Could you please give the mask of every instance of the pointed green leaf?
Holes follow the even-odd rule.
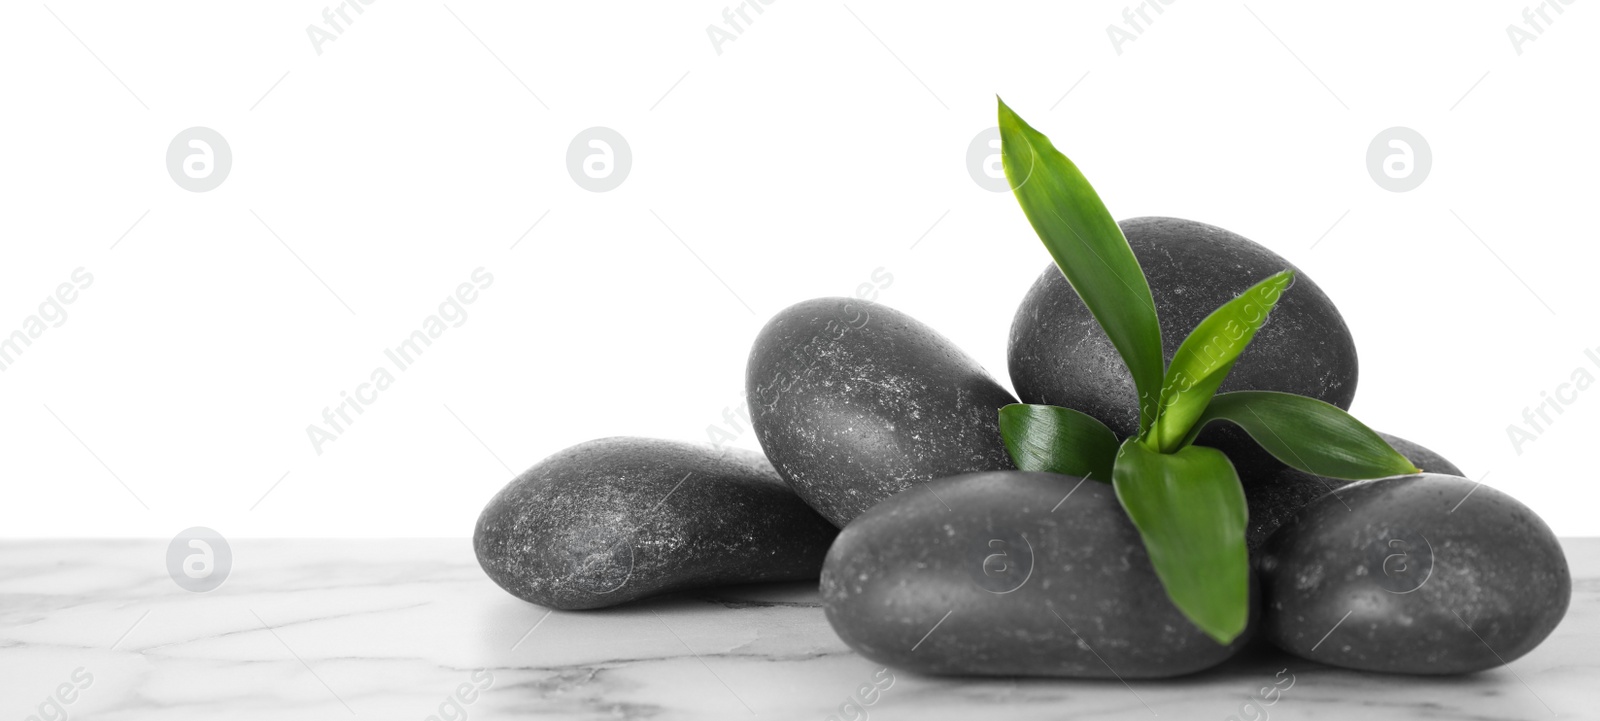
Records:
[[[1337,407],[1319,400],[1293,394],[1265,391],[1241,391],[1215,395],[1184,441],[1190,444],[1205,425],[1214,420],[1226,420],[1239,425],[1261,446],[1281,461],[1299,470],[1318,475],[1349,480],[1360,480],[1418,473],[1418,469],[1377,434],[1354,417]]]
[[[999,410],[999,424],[1005,446],[1020,471],[1044,471],[1082,477],[1110,483],[1119,443],[1115,434],[1097,419],[1075,410],[1047,405],[1011,404]]]
[[[1249,616],[1249,572],[1245,536],[1247,513],[1244,491],[1230,461],[1219,450],[1193,445],[1171,454],[1157,453],[1132,437],[1123,444],[1114,468],[1114,487],[1120,502],[1138,529],[1155,570],[1173,603],[1199,628],[1219,644],[1228,644],[1245,629]]]
[[[1169,452],[1179,447],[1193,424],[1200,417],[1239,356],[1264,324],[1275,304],[1294,279],[1294,271],[1284,270],[1256,284],[1206,317],[1181,344],[1166,372],[1152,435],[1156,449]]]
[[[999,105],[999,125],[1002,141],[1002,163],[1011,187],[1029,221],[1063,273],[1113,343],[1132,375],[1140,400],[1140,431],[1154,421],[1163,371],[1161,336],[1152,294],[1141,268],[1119,227],[1084,176],[1068,158],[1055,149],[1050,140],[1023,121],[1001,101]]]

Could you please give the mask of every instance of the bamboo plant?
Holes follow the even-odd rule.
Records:
[[[1368,427],[1336,406],[1308,397],[1269,391],[1216,392],[1295,277],[1289,269],[1269,276],[1211,313],[1185,338],[1170,363],[1164,363],[1161,328],[1148,282],[1122,231],[1080,170],[1042,134],[1031,127],[1001,101],[999,113],[1003,169],[1027,218],[1060,269],[1114,345],[1133,378],[1139,401],[1138,434],[1121,440],[1099,420],[1069,408],[1015,403],[1001,409],[999,421],[1006,447],[1020,470],[1049,471],[1112,483],[1119,502],[1139,532],[1153,566],[1170,599],[1192,623],[1220,644],[1231,643],[1248,623],[1249,563],[1245,540],[1246,496],[1232,462],[1219,450],[1193,444],[1200,431],[1213,420],[1235,423],[1282,463],[1312,474],[1354,480],[1418,473],[1416,468]]]

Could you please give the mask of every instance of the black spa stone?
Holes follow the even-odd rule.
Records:
[[[1572,590],[1569,566],[1554,534],[1534,512],[1504,493],[1460,477],[1424,473],[1349,484],[1306,505],[1268,539],[1256,561],[1265,604],[1262,627],[1265,638],[1284,650],[1312,661],[1364,671],[1416,674],[1461,674],[1510,663],[1533,649],[1555,629],[1568,608]]]
[[[717,585],[816,578],[824,555],[837,530],[796,496],[758,453],[732,449],[721,450],[665,440],[619,437],[586,442],[557,453],[524,472],[492,498],[477,522],[473,543],[480,565],[493,581],[519,599],[561,610],[600,608],[666,592]]]
[[[1266,277],[1286,269],[1296,269],[1296,278],[1224,382],[1219,391],[1272,390],[1313,397],[1347,410],[1356,392],[1358,369],[1356,349],[1349,330],[1334,304],[1309,277],[1269,249],[1221,228],[1194,221],[1162,217],[1140,217],[1119,223],[1149,282],[1162,329],[1165,360],[1169,363],[1184,339],[1208,315]],[[1022,301],[1011,326],[1008,361],[1012,385],[1024,403],[1057,405],[1079,410],[1104,422],[1122,438],[1137,433],[1138,407],[1133,381],[1116,349],[1057,267],[1048,265]],[[1256,451],[1255,443],[1233,426],[1217,424],[1200,436],[1199,443],[1220,448],[1233,457]]]
[[[1248,640],[1250,629],[1225,647],[1204,634],[1171,603],[1153,568],[1140,537],[1107,483],[1048,473],[1005,471],[947,477],[881,502],[847,526],[830,549],[820,582],[826,617],[843,640],[866,658],[895,668],[935,675],[1064,677],[1106,679],[1163,678],[1193,673],[1225,661]]]
[[[824,517],[841,526],[881,500],[928,480],[968,472],[1014,468],[998,431],[998,410],[1016,399],[972,359],[937,332],[905,314],[880,304],[852,298],[822,298],[801,302],[776,314],[759,333],[749,357],[746,378],[747,399],[754,430],[768,458],[793,489]]]

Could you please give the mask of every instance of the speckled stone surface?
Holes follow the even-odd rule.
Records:
[[[1241,236],[1207,224],[1175,218],[1141,217],[1119,222],[1146,275],[1160,319],[1165,357],[1169,362],[1191,330],[1210,313],[1271,274],[1293,268],[1298,275],[1219,390],[1275,390],[1313,397],[1347,409],[1355,395],[1358,373],[1357,354],[1350,332],[1331,300],[1312,281],[1281,256]],[[1023,402],[1069,407],[1095,416],[1124,438],[1137,432],[1138,421],[1137,393],[1120,355],[1061,272],[1053,264],[1046,267],[1018,309],[1011,328],[1008,362],[1013,387]],[[1255,447],[1245,434],[1229,425],[1216,424],[1199,441],[1234,454],[1234,446]]]
[[[1187,621],[1167,598],[1135,528],[1122,510],[1110,484],[1047,473],[1011,471],[973,474],[942,479],[879,504],[844,529],[828,555],[820,586],[827,618],[841,638],[864,657],[895,668],[930,674],[1096,678],[1163,678],[1196,672],[1224,661],[1246,642],[1249,631],[1227,648],[1216,643]]]
[[[1253,551],[1257,550],[1276,529],[1291,518],[1297,510],[1325,494],[1354,481],[1324,477],[1299,471],[1266,456],[1266,461],[1234,462],[1245,491],[1248,506],[1247,545]],[[1458,467],[1434,451],[1405,439],[1379,432],[1380,436],[1422,471],[1457,476],[1464,475]]]
[[[764,327],[755,342],[747,365],[746,390],[753,426],[763,450],[786,481],[821,514],[840,527],[881,500],[922,482],[959,473],[1015,468],[1004,447],[998,427],[998,409],[1016,400],[971,358],[929,327],[888,306],[852,298],[822,298],[801,302],[778,313]]]
[[[525,601],[565,610],[607,607],[663,592],[726,584],[815,578],[836,529],[799,499],[758,453],[734,449],[720,450],[672,441],[622,437],[593,440],[561,451],[520,475],[490,501],[475,526],[474,547],[482,569],[501,587]]]
[[[1285,650],[1309,660],[1358,670],[1422,674],[1446,674],[1479,671],[1514,661],[1542,642],[1562,620],[1572,595],[1571,574],[1557,538],[1532,511],[1501,491],[1454,476],[1425,474],[1359,482],[1334,491],[1305,507],[1267,541],[1257,562],[1266,606],[1263,622],[1264,637]]]

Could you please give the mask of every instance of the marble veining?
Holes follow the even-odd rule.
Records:
[[[1212,671],[1173,681],[1145,682],[927,678],[880,668],[846,648],[825,622],[814,584],[792,583],[693,592],[600,611],[559,612],[523,603],[500,590],[478,569],[468,540],[235,540],[233,569],[222,587],[207,593],[186,592],[167,576],[164,543],[153,541],[0,541],[0,714],[13,719],[439,719],[822,719],[1218,719],[1600,719],[1594,688],[1600,668],[1600,538],[1564,541],[1574,577],[1574,599],[1565,621],[1541,647],[1507,667],[1457,679],[1386,676],[1334,669],[1256,647]]]

